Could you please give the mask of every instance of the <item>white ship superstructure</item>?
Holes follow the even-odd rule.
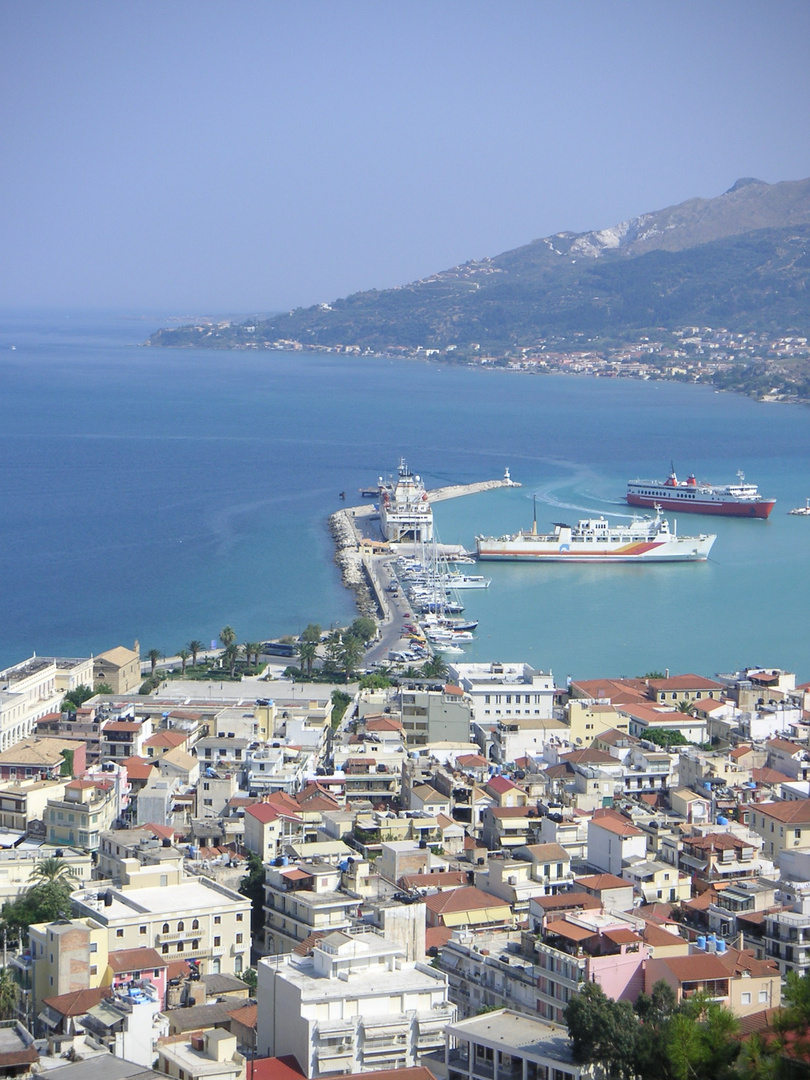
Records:
[[[583,519],[573,526],[556,522],[553,533],[542,535],[536,531],[536,521],[532,530],[501,537],[475,537],[479,559],[501,560],[552,561],[573,563],[656,562],[705,561],[716,538],[712,533],[695,536],[678,536],[658,510],[655,517],[636,519],[629,523],[611,527],[605,518]]]
[[[426,491],[419,476],[412,474],[403,457],[399,464],[396,482],[379,480],[379,506],[381,530],[386,540],[395,543],[405,541],[420,543],[429,543],[433,541],[433,514]]]

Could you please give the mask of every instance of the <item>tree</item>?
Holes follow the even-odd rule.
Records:
[[[248,666],[251,666],[251,657],[255,657],[255,663],[258,667],[259,655],[262,648],[262,643],[249,641],[244,643],[243,647],[245,654]]]
[[[347,632],[364,643],[371,640],[376,636],[377,628],[375,620],[367,616],[360,616],[353,620]]]
[[[63,860],[57,857],[48,857],[37,864],[29,875],[29,880],[39,883],[57,882],[67,885],[72,892],[74,885],[69,865]]]
[[[236,663],[239,656],[239,648],[233,641],[224,648],[222,656],[223,663],[228,666],[231,677],[234,677]]]
[[[264,916],[263,906],[264,902],[264,892],[265,870],[262,860],[255,852],[249,852],[247,860],[247,873],[241,880],[239,887],[239,892],[251,900],[251,925],[253,933],[259,933],[263,924]]]
[[[227,625],[220,630],[219,639],[225,649],[236,641],[236,633],[230,625]]]
[[[362,677],[359,682],[360,689],[385,689],[392,685],[390,678],[381,671]]]
[[[353,634],[343,634],[339,655],[339,661],[348,681],[359,662],[362,657],[362,644]]]
[[[8,1020],[13,1018],[16,1010],[16,1006],[19,995],[19,987],[14,978],[10,966],[0,969],[0,1019]]]
[[[186,672],[186,667],[188,659],[191,657],[191,652],[186,647],[178,651],[178,657],[181,661],[182,669],[182,675],[184,676]]]
[[[113,695],[114,693],[113,687],[108,683],[102,681],[95,684],[93,693],[98,694]]]
[[[311,677],[313,665],[318,653],[318,643],[310,639],[302,639],[298,644],[296,649],[299,660],[306,671],[307,678]]]
[[[154,677],[156,668],[158,661],[162,658],[162,654],[159,649],[153,648],[146,653],[151,665],[150,675]]]
[[[55,880],[38,883],[13,900],[5,901],[0,912],[0,927],[11,937],[27,934],[28,928],[31,924],[41,922],[52,922],[61,918],[69,917],[71,910],[71,888],[63,881]]]
[[[664,728],[652,729],[648,728],[644,733],[644,738],[660,746],[665,747],[681,745],[685,745],[689,742],[682,733],[675,729]]]
[[[309,641],[319,643],[322,635],[322,630],[320,624],[310,623],[305,629],[300,636],[300,641]]]
[[[695,706],[693,702],[686,700],[680,700],[677,705],[677,712],[686,715],[693,715],[695,710]]]
[[[62,702],[61,709],[66,712],[74,712],[86,701],[93,696],[94,692],[90,687],[85,684],[80,684],[73,689],[67,692]]]
[[[601,1065],[608,1077],[618,1079],[634,1076],[637,1040],[640,1024],[629,1002],[616,1002],[607,997],[600,985],[596,983],[587,983],[568,1002],[564,1014],[575,1060],[581,1063],[591,1063]]]
[[[429,678],[445,678],[448,673],[448,666],[442,655],[436,654],[423,664],[422,671],[423,675]]]
[[[337,730],[340,725],[351,700],[349,693],[336,689],[332,691],[331,700],[332,704],[331,717],[331,726],[333,730]]]
[[[325,665],[328,669],[334,671],[339,667],[342,641],[340,631],[334,629],[328,636],[325,643],[324,653]]]
[[[196,668],[198,655],[205,647],[203,642],[197,639],[193,639],[187,644],[186,648],[190,651],[192,659],[192,663]]]

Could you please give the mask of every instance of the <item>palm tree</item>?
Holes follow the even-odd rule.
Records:
[[[300,640],[297,646],[297,653],[299,660],[306,669],[307,677],[311,677],[313,664],[317,656],[318,648],[318,643],[312,640]]]
[[[357,666],[363,654],[363,647],[361,642],[352,634],[345,634],[342,641],[339,656],[340,663],[345,674],[348,681],[351,677],[352,673]]]
[[[54,882],[65,884],[72,888],[74,884],[69,866],[62,859],[55,857],[48,857],[37,864],[29,875],[29,879],[38,884]]]
[[[437,653],[424,663],[422,669],[423,675],[429,678],[445,678],[448,673],[448,666],[444,658]]]
[[[147,654],[149,660],[151,665],[151,676],[154,676],[156,667],[158,662],[162,657],[162,653],[159,649],[153,648]]]
[[[184,649],[179,650],[177,654],[181,661],[182,667],[182,675],[185,675],[186,671],[186,665],[188,660],[191,656],[191,652],[186,648],[182,648]]]
[[[239,654],[239,647],[233,641],[224,648],[222,656],[223,662],[228,664],[231,677],[234,677],[235,667]]]
[[[253,655],[255,665],[258,666],[259,658],[262,647],[262,642],[246,642],[243,647],[244,648],[248,665],[250,666],[251,662],[251,658]]]
[[[192,663],[196,668],[198,654],[204,650],[205,646],[203,642],[193,638],[187,645],[186,648],[190,651],[192,659]]]
[[[220,632],[219,637],[221,643],[226,649],[236,641],[236,633],[230,625],[226,625]]]
[[[677,705],[677,712],[681,714],[690,715],[694,714],[695,706],[693,702],[686,700],[680,700]]]

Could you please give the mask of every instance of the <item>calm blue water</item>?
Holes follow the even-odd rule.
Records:
[[[174,652],[193,637],[208,641],[230,622],[241,641],[298,631],[309,622],[345,624],[355,612],[335,570],[327,520],[340,498],[394,470],[401,453],[430,486],[500,477],[506,464],[523,486],[436,505],[440,539],[471,545],[476,532],[500,534],[530,525],[533,493],[537,495],[539,527],[594,511],[627,514],[622,498],[627,478],[666,475],[671,458],[679,469],[721,483],[741,469],[778,503],[769,523],[681,516],[678,532],[716,531],[719,537],[708,564],[597,567],[486,565],[492,588],[464,594],[468,613],[481,619],[478,642],[465,651],[471,659],[524,659],[563,678],[639,674],[654,668],[710,674],[748,664],[779,665],[810,678],[808,642],[810,520],[786,515],[810,495],[810,409],[768,404],[682,385],[460,370],[403,361],[351,360],[303,354],[191,352],[137,348],[165,318],[5,312],[0,321],[0,667],[38,654],[82,655],[139,639],[142,648]]]

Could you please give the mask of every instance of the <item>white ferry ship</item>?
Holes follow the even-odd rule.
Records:
[[[395,543],[406,541],[430,543],[433,539],[433,514],[426,491],[419,476],[412,474],[403,458],[401,457],[396,482],[379,479],[379,509],[381,530],[386,540]]]
[[[671,529],[658,508],[655,517],[636,518],[629,523],[611,527],[604,517],[580,520],[575,527],[555,522],[553,532],[546,535],[537,533],[536,516],[532,530],[498,538],[477,536],[476,543],[479,559],[494,560],[547,561],[577,563],[591,562],[603,564],[621,562],[683,562],[706,561],[716,537],[713,533],[690,537],[678,536],[675,528]]]

